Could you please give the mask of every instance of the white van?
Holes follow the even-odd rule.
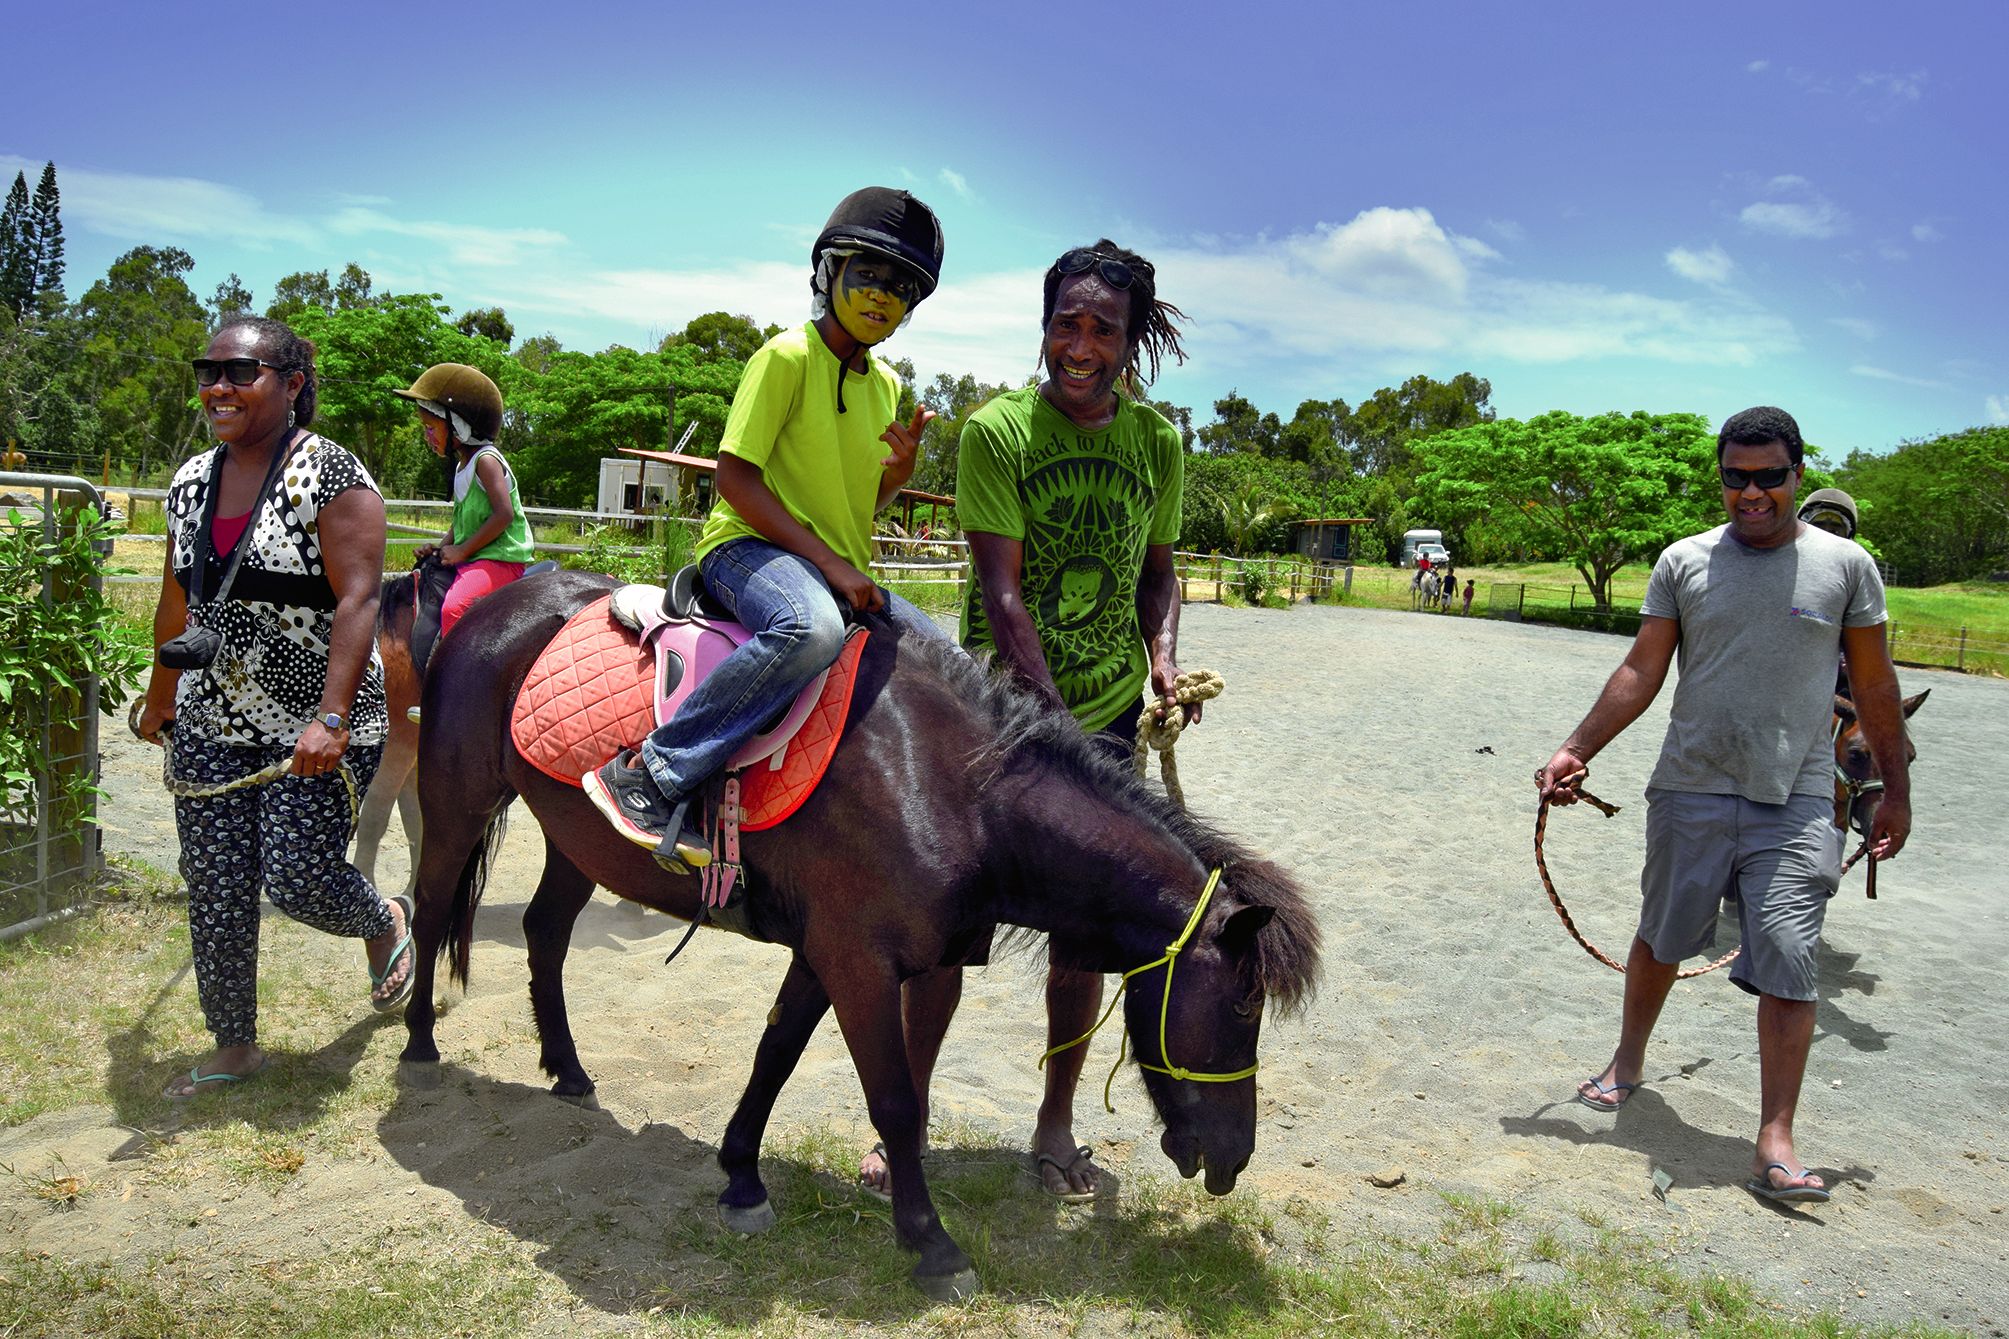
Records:
[[[1434,529],[1412,529],[1404,533],[1397,565],[1404,568],[1414,568],[1419,550],[1429,553],[1433,567],[1438,567],[1449,561],[1450,555],[1443,543],[1442,531]]]

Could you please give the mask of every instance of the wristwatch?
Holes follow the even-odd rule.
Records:
[[[342,713],[331,711],[317,718],[322,725],[331,732],[337,732],[346,730],[347,726]]]

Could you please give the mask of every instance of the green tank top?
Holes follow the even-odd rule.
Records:
[[[499,450],[489,445],[480,449],[456,471],[452,531],[455,543],[464,542],[487,522],[493,511],[487,492],[476,475],[476,463],[485,455],[493,455],[504,471],[512,513],[510,525],[499,537],[470,557],[468,561],[481,560],[528,563],[534,555],[534,547],[513,474]]]

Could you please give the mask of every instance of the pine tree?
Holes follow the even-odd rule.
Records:
[[[37,252],[33,285],[33,293],[36,304],[46,310],[61,305],[65,300],[63,285],[65,267],[63,234],[60,219],[60,199],[53,162],[47,162],[32,200],[32,219],[37,238]]]
[[[25,313],[33,293],[37,249],[29,197],[24,174],[17,173],[16,179],[7,196],[4,209],[0,209],[0,303],[18,321]]]

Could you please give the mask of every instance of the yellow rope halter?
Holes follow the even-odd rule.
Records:
[[[1195,1072],[1170,1063],[1166,1035],[1173,976],[1177,957],[1199,925],[1222,875],[1222,868],[1216,867],[1211,873],[1183,930],[1160,958],[1125,972],[1114,996],[1100,1019],[1082,1036],[1048,1050],[1042,1055],[1038,1067],[1042,1069],[1048,1059],[1060,1052],[1085,1043],[1099,1030],[1115,1010],[1131,978],[1162,965],[1166,968],[1159,1029],[1160,1056],[1168,1062],[1163,1065],[1150,1064],[1140,1058],[1137,1062],[1140,1068],[1164,1074],[1176,1080],[1203,1082],[1231,1082],[1251,1077],[1258,1071],[1259,1064],[1254,1063],[1243,1069],[1228,1073]],[[1114,1078],[1127,1053],[1128,1026],[1126,1021],[1116,1060],[1105,1083],[1104,1099],[1106,1111],[1115,1111],[1110,1096]]]

